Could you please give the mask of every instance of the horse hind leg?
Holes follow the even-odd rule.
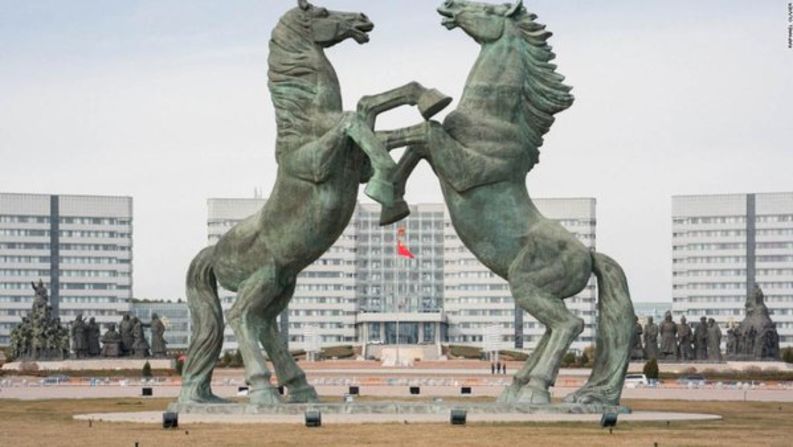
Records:
[[[260,339],[272,362],[280,385],[285,386],[288,391],[288,403],[299,403],[318,402],[319,400],[316,390],[307,382],[305,373],[296,363],[279,333],[276,318],[279,313],[288,306],[294,292],[295,284],[294,281],[266,311],[263,319],[264,323],[260,335]]]
[[[239,289],[237,300],[228,315],[228,320],[236,336],[245,367],[245,375],[246,381],[250,386],[250,403],[260,405],[275,405],[282,402],[276,388],[272,386],[270,382],[271,374],[267,367],[265,358],[259,346],[259,334],[265,323],[262,314],[267,305],[281,293],[283,288],[279,287],[274,265],[270,264],[257,271],[242,283]]]
[[[502,394],[501,402],[512,404],[518,403],[539,404],[550,404],[550,394],[548,389],[555,381],[562,358],[575,338],[583,331],[584,322],[567,309],[561,297],[554,294],[549,285],[560,283],[559,279],[564,273],[564,269],[558,262],[537,271],[510,271],[509,280],[512,293],[518,305],[547,327],[547,340],[539,345],[536,354],[527,361],[522,371],[525,376],[517,375],[515,383]]]

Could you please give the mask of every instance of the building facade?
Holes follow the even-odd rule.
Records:
[[[727,326],[739,323],[744,317],[744,303],[756,283],[763,289],[772,320],[776,323],[781,346],[793,346],[793,193],[768,193],[695,196],[675,196],[672,202],[673,244],[673,312],[676,318],[685,315],[689,321],[698,321],[700,317],[714,318],[725,330]]]
[[[0,345],[8,345],[11,330],[30,310],[34,293],[30,283],[42,279],[49,291],[54,312],[65,322],[71,321],[80,313],[87,319],[93,317],[100,323],[116,322],[120,314],[128,309],[128,301],[132,296],[133,200],[128,197],[22,194],[0,193]]]
[[[499,349],[531,349],[538,342],[545,328],[524,312],[517,311],[505,281],[493,275],[463,245],[455,233],[444,204],[422,204],[411,206],[411,216],[398,224],[383,227],[379,225],[379,205],[359,204],[349,225],[339,240],[329,251],[300,274],[294,296],[287,312],[281,315],[282,335],[289,340],[290,350],[305,349],[313,345],[328,346],[343,344],[363,345],[363,355],[378,355],[382,346],[400,344],[423,345],[427,351],[439,353],[441,343],[450,343],[483,346],[485,328],[498,327]],[[587,246],[594,249],[596,240],[596,212],[594,199],[542,199],[534,201],[544,214],[562,224]],[[209,199],[208,204],[208,243],[213,244],[237,222],[257,212],[265,203],[265,199]],[[585,331],[574,344],[574,349],[582,349],[594,342],[596,295],[594,278],[582,293],[566,301],[568,307],[585,321]],[[235,294],[221,290],[222,305],[225,311],[233,305]],[[412,259],[397,255],[398,238],[416,258]],[[227,327],[224,349],[237,349],[232,331]]]

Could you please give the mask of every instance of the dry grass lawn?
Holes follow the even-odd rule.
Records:
[[[22,447],[27,446],[120,446],[159,447],[182,446],[309,446],[314,447],[364,445],[375,446],[493,446],[506,447],[529,446],[646,446],[650,447],[685,446],[793,446],[793,404],[737,402],[627,401],[628,405],[637,410],[656,410],[721,414],[725,420],[710,422],[673,423],[668,428],[665,423],[620,423],[612,435],[595,424],[574,423],[560,424],[471,424],[463,427],[437,424],[343,425],[310,429],[295,425],[189,425],[169,432],[156,425],[94,423],[90,428],[87,422],[73,420],[71,415],[82,413],[135,411],[162,411],[169,402],[164,399],[106,399],[100,400],[16,401],[0,400],[0,446]]]

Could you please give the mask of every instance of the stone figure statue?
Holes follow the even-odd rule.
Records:
[[[633,347],[631,353],[631,360],[644,360],[644,351],[642,343],[642,338],[643,330],[638,318],[639,317],[635,317],[634,331],[633,340]]]
[[[59,323],[58,336],[58,344],[60,351],[60,359],[68,359],[70,355],[71,343],[69,329]]]
[[[747,296],[745,307],[746,317],[734,330],[735,344],[734,351],[728,350],[728,358],[732,360],[779,360],[779,337],[776,326],[770,318],[770,314],[764,300],[764,295],[759,286],[755,285],[753,293]]]
[[[260,341],[272,361],[280,384],[287,386],[290,402],[316,402],[317,396],[278,335],[275,317],[289,304],[297,274],[330,247],[341,233],[353,212],[358,182],[369,181],[365,192],[383,205],[381,224],[392,224],[410,212],[402,197],[407,179],[421,159],[428,161],[440,180],[453,225],[465,245],[494,272],[509,283],[517,304],[549,328],[535,351],[498,399],[504,404],[550,404],[549,387],[556,378],[563,355],[584,327],[584,321],[568,310],[563,302],[585,288],[593,272],[599,283],[597,352],[592,373],[584,387],[565,398],[575,404],[618,404],[632,346],[635,316],[623,270],[613,259],[590,250],[560,225],[541,215],[527,193],[525,177],[539,161],[539,150],[556,114],[571,106],[574,98],[550,61],[555,57],[547,41],[551,35],[522,4],[486,4],[457,0],[447,0],[438,10],[447,29],[459,27],[483,47],[457,107],[442,123],[427,121],[407,128],[373,133],[376,115],[400,105],[417,104],[426,121],[450,102],[447,97],[414,83],[383,94],[365,97],[358,103],[358,114],[342,114],[338,83],[322,50],[351,36],[362,42],[372,25],[362,14],[334,13],[299,0],[298,6],[281,18],[270,42],[270,87],[276,110],[278,179],[265,208],[233,228],[214,246],[199,252],[188,270],[187,295],[195,329],[184,368],[180,403],[218,402],[210,389],[211,375],[223,342],[223,318],[216,285],[237,292],[238,298],[226,317],[237,337],[253,404],[270,405],[281,403],[260,348]],[[407,146],[398,165],[393,165],[386,151]]]
[[[726,350],[725,354],[729,357],[735,355],[737,352],[737,337],[735,328],[731,327],[727,331],[727,337]]]
[[[645,358],[648,359],[658,359],[659,355],[658,343],[659,327],[654,322],[652,317],[648,317],[648,320],[643,330],[644,334]]]
[[[119,329],[120,335],[122,339],[121,348],[121,355],[126,356],[131,355],[132,351],[132,347],[134,342],[133,331],[134,326],[129,314],[130,313],[125,313],[122,318],[121,322],[119,324]]]
[[[108,327],[108,329],[102,337],[102,357],[116,358],[121,356],[121,347],[122,339],[120,333],[116,331],[116,325],[111,323]]]
[[[696,360],[703,361],[708,360],[707,349],[707,319],[704,316],[700,318],[699,324],[695,328],[694,333],[695,355]]]
[[[713,318],[708,319],[707,334],[707,346],[708,360],[713,361],[722,361],[721,350],[721,343],[722,333],[720,327]]]
[[[677,332],[677,326],[673,321],[671,312],[667,311],[663,322],[659,325],[659,330],[661,338],[660,349],[660,358],[666,360],[676,360],[678,355],[677,350],[676,336]]]
[[[680,322],[677,327],[677,336],[678,344],[679,360],[686,361],[694,360],[694,352],[692,348],[692,339],[693,333],[684,315],[682,316]]]
[[[49,299],[46,287],[44,285],[42,280],[40,279],[38,283],[31,283],[35,293],[33,304],[32,315],[38,315],[49,316],[48,305],[49,307]]]
[[[132,323],[133,327],[132,332],[133,336],[132,351],[132,355],[137,358],[145,358],[150,356],[150,347],[145,337],[144,328],[146,325],[141,322],[137,317],[132,317]]]
[[[64,358],[64,354],[60,348],[59,333],[62,329],[60,319],[55,316],[50,305],[47,290],[41,279],[38,283],[32,282],[31,284],[34,291],[34,297],[30,313],[23,317],[21,322],[11,331],[10,340],[11,354],[15,359],[24,360],[55,360]]]
[[[101,351],[99,340],[100,340],[100,327],[96,322],[94,317],[91,317],[87,325],[86,335],[87,339],[87,352],[89,357],[95,357],[100,355]]]
[[[72,345],[76,358],[81,359],[87,357],[88,349],[87,333],[88,329],[82,318],[82,314],[78,314],[72,324]]]
[[[164,325],[157,314],[153,313],[150,325],[151,329],[151,352],[153,357],[166,357],[167,355],[166,343],[164,335],[166,329]]]
[[[349,222],[355,209],[359,184],[368,181],[365,193],[384,206],[391,206],[396,199],[392,179],[397,166],[389,155],[383,138],[378,137],[373,130],[377,114],[405,104],[416,105],[427,120],[451,102],[451,98],[413,83],[382,95],[362,99],[356,112],[343,112],[338,78],[325,55],[326,49],[348,39],[365,44],[374,25],[364,14],[331,11],[300,0],[297,6],[282,17],[272,33],[269,57],[269,86],[276,112],[278,173],[275,186],[264,207],[226,233],[217,244],[201,251],[192,262],[187,275],[187,298],[193,321],[194,331],[184,367],[180,402],[220,402],[210,389],[211,374],[223,344],[224,321],[216,285],[238,293],[236,301],[226,317],[236,336],[245,367],[245,377],[250,386],[249,398],[252,404],[271,405],[281,403],[281,397],[270,381],[270,376],[260,342],[272,360],[280,385],[287,386],[289,402],[316,402],[317,394],[293,359],[278,332],[276,317],[288,304],[294,291],[296,276],[334,244]]]

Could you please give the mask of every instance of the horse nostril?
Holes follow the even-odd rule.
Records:
[[[368,21],[369,19],[367,15],[362,13],[360,15],[361,20],[362,19]]]

